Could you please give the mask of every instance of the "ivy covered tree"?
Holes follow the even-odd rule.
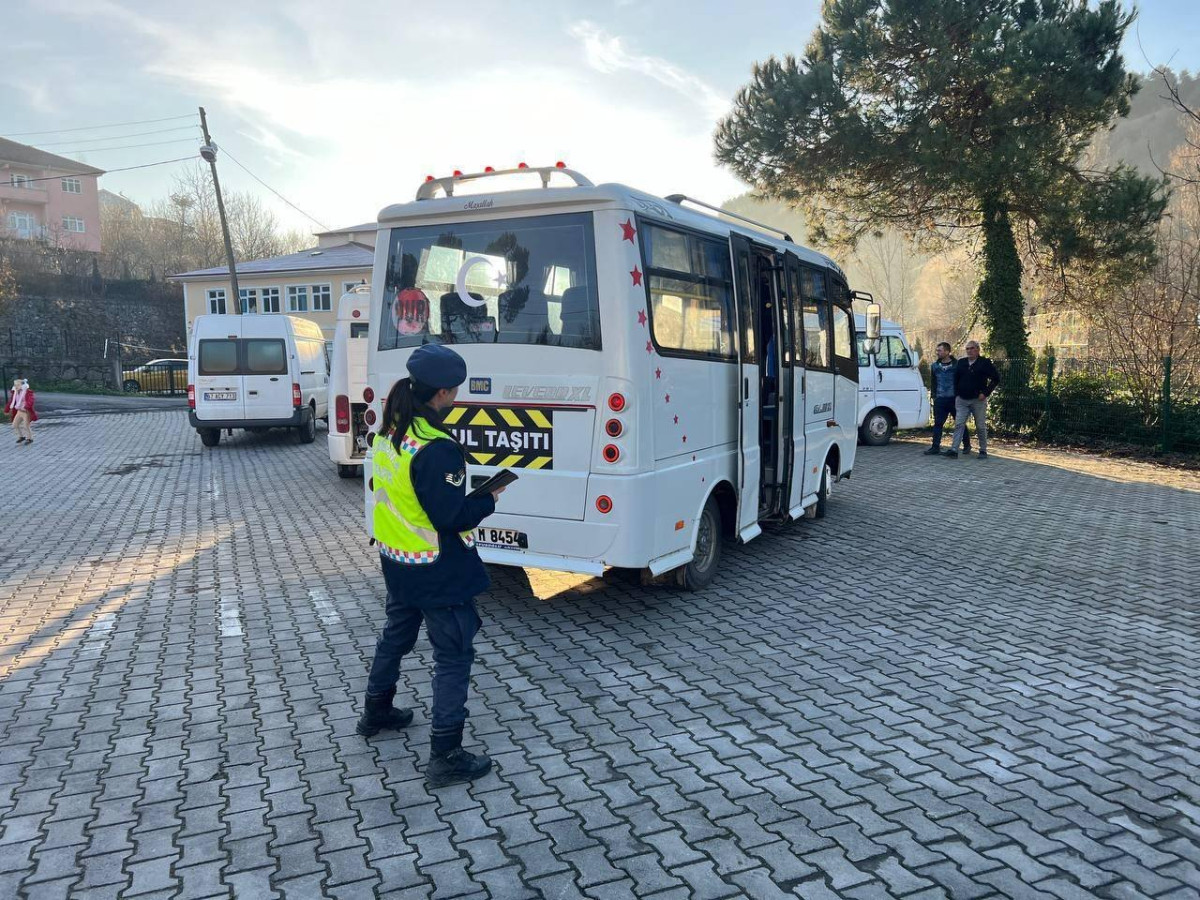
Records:
[[[1111,0],[1090,4],[1084,0],[825,0],[822,19],[803,57],[772,58],[758,65],[716,133],[716,156],[763,195],[803,208],[815,240],[851,246],[861,237],[891,225],[909,234],[948,239],[982,231],[983,271],[975,296],[976,311],[987,330],[988,351],[1013,359],[1030,356],[1023,314],[1018,236],[1031,256],[1065,272],[1077,267],[1129,276],[1153,262],[1155,227],[1167,203],[1163,183],[1122,165],[1106,169],[1088,168],[1084,155],[1094,135],[1126,114],[1139,81],[1127,72],[1118,48],[1135,15]]]

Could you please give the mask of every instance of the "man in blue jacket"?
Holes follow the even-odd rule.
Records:
[[[1000,375],[991,360],[980,355],[980,344],[972,339],[965,346],[966,358],[957,361],[954,373],[954,380],[956,396],[956,424],[951,447],[944,455],[953,458],[958,458],[958,448],[964,437],[968,415],[974,416],[976,425],[979,448],[978,459],[988,459],[986,417],[987,401],[1000,382]]]
[[[936,346],[937,360],[933,362],[930,368],[930,390],[934,412],[934,421],[932,447],[924,451],[924,455],[935,456],[941,454],[941,444],[945,422],[948,417],[954,417],[956,409],[956,398],[954,382],[954,374],[957,360],[952,356],[951,345],[947,342],[941,342]],[[970,434],[964,431],[963,444],[964,452],[970,453]]]

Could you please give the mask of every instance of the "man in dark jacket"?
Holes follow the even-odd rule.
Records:
[[[930,366],[930,391],[934,414],[934,423],[931,447],[924,451],[925,455],[933,456],[940,455],[942,438],[946,419],[955,416],[956,406],[956,395],[954,383],[954,375],[957,362],[951,352],[951,345],[946,342],[941,342],[936,346],[937,358]],[[970,453],[970,435],[964,431],[963,442],[963,451]]]
[[[968,414],[975,418],[979,448],[978,459],[988,459],[986,417],[987,401],[1000,382],[1000,375],[991,360],[980,355],[980,344],[972,339],[965,346],[966,357],[957,361],[954,373],[954,382],[956,398],[956,424],[951,447],[944,455],[953,458],[958,457],[958,448],[964,437]]]

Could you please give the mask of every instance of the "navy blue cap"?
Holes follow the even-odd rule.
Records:
[[[446,346],[435,344],[424,344],[416,349],[408,359],[407,368],[411,377],[422,384],[435,388],[453,388],[463,383],[467,377],[466,363],[460,355]]]

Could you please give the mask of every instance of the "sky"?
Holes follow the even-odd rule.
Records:
[[[682,193],[719,203],[746,188],[712,159],[712,131],[758,59],[802,51],[819,20],[820,0],[749,0],[737,5],[709,0],[595,0],[585,3],[362,0],[347,4],[311,0],[169,3],[134,0],[2,0],[5,66],[0,67],[0,135],[108,169],[194,156],[200,140],[196,107],[205,106],[213,138],[225,154],[217,160],[223,187],[258,194],[285,227],[316,231],[372,221],[384,206],[410,200],[426,175],[563,161],[595,182],[622,182],[656,194]],[[1192,0],[1144,0],[1124,54],[1135,71],[1168,62],[1177,69],[1200,70],[1200,4]],[[172,175],[187,162],[104,175],[101,186],[144,204],[169,195]],[[234,160],[288,201],[270,193]]]

